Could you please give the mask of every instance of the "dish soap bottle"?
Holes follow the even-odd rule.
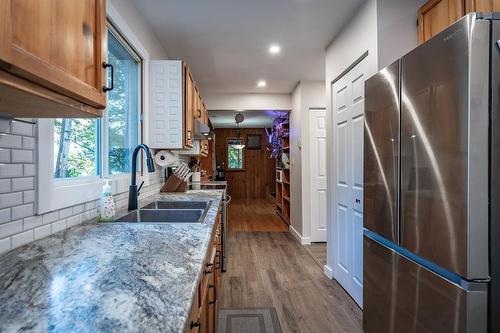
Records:
[[[102,189],[102,197],[100,203],[99,221],[103,222],[109,222],[113,221],[115,214],[115,205],[112,194],[111,179],[104,179],[105,183]]]

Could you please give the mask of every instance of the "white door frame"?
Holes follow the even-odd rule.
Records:
[[[334,267],[338,257],[334,242],[336,237],[335,205],[336,199],[335,187],[336,171],[336,155],[333,151],[331,158],[329,171],[328,190],[330,197],[327,216],[329,220],[327,225],[328,231],[328,238],[327,245],[329,254],[332,258],[333,264],[334,265],[330,266],[332,263],[329,258],[327,264],[325,267],[325,275],[331,278],[335,278],[335,271]],[[331,130],[329,134],[329,145],[330,149],[335,149],[336,143],[337,143],[335,138],[336,132],[335,127],[336,119],[334,109],[335,105],[334,100],[335,97],[334,88],[335,83],[345,77],[346,75],[363,62],[365,67],[365,75],[367,75],[368,69],[368,51],[367,51],[362,55],[340,74],[340,75],[330,82],[329,91],[330,89],[330,103],[331,107],[329,111],[331,111],[329,125],[331,126]],[[362,304],[359,305],[362,309]]]
[[[313,153],[314,138],[313,129],[313,114],[320,110],[325,116],[325,141],[328,135],[326,128],[326,108],[310,108],[308,114],[309,120],[308,124],[309,128],[309,146],[308,148],[310,153],[309,164],[310,162],[309,171],[310,169],[309,176],[310,192],[309,201],[310,199],[309,219],[311,226],[311,242],[327,242],[327,209],[328,201],[326,198],[325,200],[324,212],[316,212],[315,199],[315,186],[313,185],[316,181],[312,171],[314,170],[313,164],[317,164],[319,161],[312,157]],[[327,160],[326,141],[325,144],[325,155],[323,156],[325,164],[325,173],[326,177],[325,182],[325,195],[327,195],[328,187],[328,182]],[[319,219],[323,215],[325,228],[323,232],[318,232],[319,228]]]

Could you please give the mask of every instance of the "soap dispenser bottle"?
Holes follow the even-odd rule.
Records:
[[[112,194],[111,179],[104,179],[105,183],[102,189],[102,195],[100,205],[99,220],[102,222],[108,222],[113,221],[116,212],[115,209],[115,205]]]

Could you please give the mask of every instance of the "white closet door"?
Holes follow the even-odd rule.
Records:
[[[364,123],[364,97],[365,61],[362,61],[344,76],[332,85],[332,105],[334,124],[333,130],[334,154],[333,168],[334,172],[334,212],[333,216],[334,236],[334,277],[353,298],[361,308],[362,306],[363,270],[363,149]]]
[[[311,242],[326,242],[327,238],[326,230],[327,216],[327,186],[326,129],[326,111],[323,109],[309,109],[309,118],[311,140],[310,149],[311,154],[310,159],[311,202]]]

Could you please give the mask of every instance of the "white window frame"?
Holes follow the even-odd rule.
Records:
[[[38,126],[38,160],[37,213],[40,214],[99,199],[102,192],[103,178],[107,177],[112,179],[113,189],[113,194],[127,192],[130,183],[131,173],[126,173],[113,175],[109,175],[108,156],[108,132],[106,124],[108,118],[104,117],[101,124],[100,159],[101,165],[97,165],[99,176],[95,176],[61,179],[54,179],[54,132],[53,119],[39,119]],[[142,117],[139,122],[139,126],[148,122],[149,99],[147,98],[149,91],[149,65],[150,57],[149,53],[120,14],[116,10],[112,4],[107,3],[107,18],[126,40],[142,60],[142,94],[141,98],[142,108]],[[149,185],[149,174],[145,172],[142,177],[138,171],[137,176],[139,185],[143,180],[145,186]],[[147,144],[148,132],[147,126],[142,125],[142,141]],[[141,142],[140,136],[137,142]]]

